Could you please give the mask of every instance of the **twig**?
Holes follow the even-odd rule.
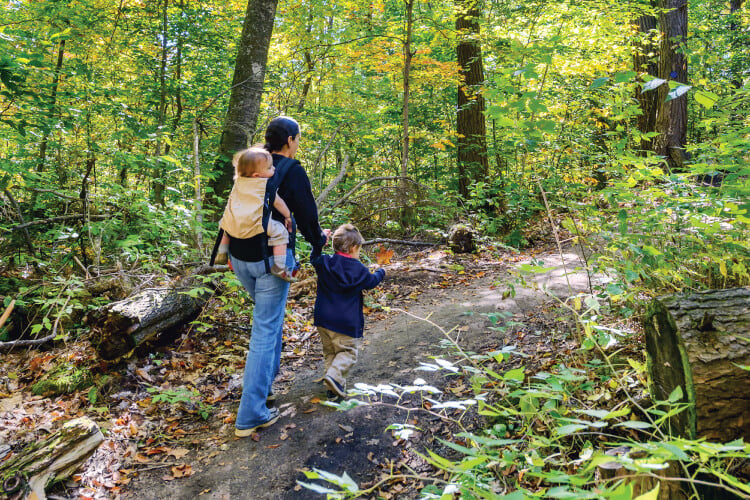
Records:
[[[558,249],[564,273],[568,287],[568,291],[571,296],[573,294],[572,287],[570,282],[568,273],[565,262],[561,244],[559,236],[557,231],[557,227],[553,220],[552,215],[545,192],[540,182],[537,183],[541,192],[547,213]]]

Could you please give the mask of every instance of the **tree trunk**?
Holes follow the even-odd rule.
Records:
[[[166,76],[168,53],[168,6],[169,0],[164,0],[162,19],[162,29],[161,38],[162,44],[159,77],[159,99],[157,125],[156,133],[155,170],[155,177],[153,181],[153,195],[155,203],[164,206],[164,201],[165,181],[166,173],[164,163],[161,159],[164,139],[164,129],[166,118],[166,99],[167,93],[166,80]]]
[[[406,9],[406,35],[403,47],[404,58],[403,77],[402,135],[402,152],[400,176],[400,191],[401,221],[402,227],[406,228],[410,226],[414,218],[414,209],[408,201],[409,195],[409,187],[407,183],[409,152],[410,145],[409,128],[410,94],[410,76],[413,56],[412,47],[413,23],[413,16],[414,0],[404,0]]]
[[[16,486],[22,491],[28,482],[31,492],[18,498],[27,499],[35,498],[42,500],[46,499],[45,488],[71,476],[105,439],[95,423],[85,417],[67,422],[61,429],[44,439],[33,443],[19,453],[0,464],[0,483],[6,491]]]
[[[50,105],[47,119],[49,123],[56,116],[57,98],[58,91],[65,51],[65,39],[62,39],[58,46],[57,58],[50,98]],[[39,161],[37,165],[37,171],[42,172],[45,167],[47,149],[52,127],[50,123],[45,124],[49,129],[45,130],[39,153]],[[61,188],[63,186],[61,181]]]
[[[481,91],[484,80],[483,64],[479,36],[480,28],[478,18],[480,14],[477,0],[456,0],[457,13],[456,26],[458,33],[457,58],[462,79],[458,89],[457,133],[458,134],[457,159],[459,174],[459,192],[464,198],[468,198],[471,183],[485,180],[488,175],[489,167],[486,142],[485,101]]]
[[[107,360],[116,359],[145,344],[158,341],[162,335],[173,329],[191,321],[197,317],[211,295],[212,287],[196,277],[191,276],[180,280],[171,286],[163,288],[147,289],[121,301],[111,303],[90,313],[86,322],[95,334],[94,346],[101,358]],[[196,288],[209,288],[194,294],[187,293]]]
[[[743,36],[741,33],[741,25],[738,21],[740,18],[738,13],[742,6],[744,0],[730,0],[730,20],[729,29],[732,34],[731,43],[732,51],[734,55],[734,60],[731,65],[732,79],[732,86],[736,89],[742,88],[743,84],[742,74],[743,72],[742,64],[738,63],[740,59],[738,56],[744,52],[743,43]]]
[[[683,84],[687,84],[687,59],[685,53],[687,46],[688,10],[687,0],[658,0],[659,8],[664,9],[659,15],[659,25],[662,35],[659,65],[659,78]],[[656,129],[659,133],[654,142],[654,151],[657,155],[665,157],[670,169],[683,170],[686,154],[685,150],[687,129],[687,94],[665,102],[670,89],[666,84],[658,87],[658,101],[660,106],[656,118]]]
[[[233,171],[231,159],[235,152],[246,147],[255,130],[263,88],[268,52],[278,0],[249,0],[236,60],[231,94],[220,143],[219,156],[214,166],[217,175],[211,184],[213,194],[212,205],[219,206],[218,200],[225,199],[232,183]]]
[[[711,440],[730,441],[740,436],[750,440],[750,372],[739,367],[750,365],[750,287],[667,296],[656,299],[649,305],[644,322],[652,396],[654,400],[665,401],[678,385],[684,394],[679,403],[690,403],[689,408],[670,419],[674,433],[689,438],[701,436]]]
[[[639,17],[635,22],[638,32],[633,51],[633,60],[634,70],[638,73],[645,73],[654,77],[658,77],[658,47],[656,41],[657,17],[647,14]],[[656,131],[656,115],[659,107],[658,92],[652,91],[642,92],[642,88],[637,88],[635,93],[641,109],[641,114],[637,119],[638,130],[643,134],[651,133]],[[653,151],[653,138],[641,139],[639,150],[644,151]]]

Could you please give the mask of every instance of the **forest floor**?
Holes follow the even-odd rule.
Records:
[[[60,498],[98,498],[153,499],[176,498],[237,499],[324,498],[297,483],[306,480],[303,471],[322,470],[339,475],[346,473],[361,487],[372,487],[380,498],[413,498],[425,483],[418,480],[385,480],[392,474],[429,474],[432,468],[420,455],[429,450],[445,455],[453,454],[440,441],[462,430],[474,430],[487,423],[473,410],[451,412],[461,427],[429,410],[430,403],[414,395],[402,399],[373,397],[369,404],[344,412],[328,406],[325,387],[319,382],[322,372],[322,351],[311,320],[314,290],[289,300],[281,374],[273,386],[282,417],[276,424],[245,439],[234,438],[233,429],[247,342],[247,317],[214,316],[215,327],[203,333],[192,332],[152,353],[108,369],[119,374],[111,384],[105,403],[92,404],[90,392],[50,399],[32,396],[27,392],[34,377],[62,352],[14,354],[2,363],[7,374],[14,362],[18,368],[7,395],[0,395],[0,422],[26,442],[71,416],[91,415],[106,432],[106,440],[76,477],[52,491]],[[367,296],[367,325],[358,361],[349,376],[349,389],[357,383],[410,385],[420,378],[443,392],[429,397],[440,402],[472,395],[469,381],[448,371],[420,371],[420,366],[434,364],[436,355],[457,362],[455,343],[465,352],[483,353],[513,347],[529,357],[513,359],[504,369],[522,365],[541,370],[575,353],[572,323],[555,298],[590,291],[590,279],[577,252],[569,247],[560,254],[549,240],[521,253],[486,245],[475,254],[455,255],[441,247],[393,255],[383,285]],[[389,424],[413,424],[420,430],[405,440],[386,430]],[[67,345],[64,355],[71,359],[91,355],[91,347]],[[538,267],[523,286],[518,283],[516,269],[523,264]],[[0,441],[13,441],[13,436],[0,431]]]

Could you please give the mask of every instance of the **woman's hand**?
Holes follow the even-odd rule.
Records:
[[[327,239],[326,238],[326,243],[332,243],[331,233],[331,229],[327,228],[322,230]]]
[[[290,217],[286,217],[284,221],[284,224],[287,230],[287,231],[291,233],[293,229],[292,222],[292,218]]]

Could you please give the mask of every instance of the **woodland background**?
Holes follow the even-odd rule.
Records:
[[[164,276],[207,261],[232,174],[227,158],[239,148],[262,141],[266,122],[282,113],[296,118],[303,128],[299,156],[309,175],[325,228],[352,221],[367,237],[443,242],[448,228],[459,221],[475,228],[485,240],[520,249],[534,242],[533,228],[545,220],[594,252],[587,264],[609,278],[596,295],[618,319],[638,316],[646,299],[666,293],[749,285],[750,123],[750,12],[744,0],[558,1],[457,0],[451,3],[408,0],[337,1],[59,0],[40,1],[4,0],[0,24],[0,297],[14,315],[0,330],[0,343],[22,340],[69,341],[85,336],[84,314],[110,300],[86,291],[86,281],[125,269],[140,276]]]

